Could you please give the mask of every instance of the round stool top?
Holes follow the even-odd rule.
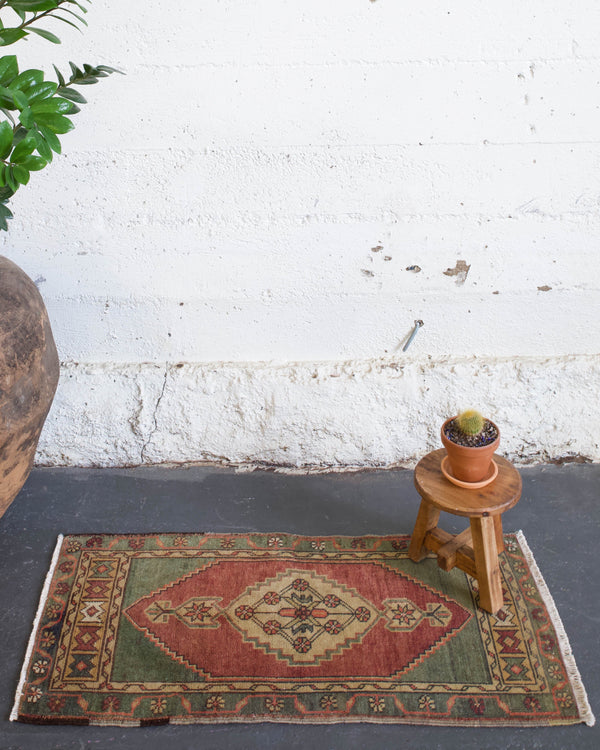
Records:
[[[480,489],[460,488],[445,478],[441,470],[441,461],[447,455],[444,448],[431,452],[421,459],[415,468],[414,475],[415,486],[422,498],[441,510],[452,514],[469,517],[476,516],[498,515],[515,505],[521,496],[522,482],[520,474],[509,461],[495,454],[493,458],[498,467],[498,475],[492,483]]]

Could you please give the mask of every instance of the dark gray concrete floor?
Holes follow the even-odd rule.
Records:
[[[354,725],[306,726],[273,724],[161,727],[121,729],[113,727],[36,727],[7,721],[43,581],[58,533],[189,531],[276,531],[309,534],[378,534],[411,532],[419,500],[412,486],[412,471],[398,471],[300,476],[291,476],[262,471],[237,475],[233,470],[197,467],[172,469],[154,468],[123,470],[41,469],[34,471],[26,485],[0,523],[0,642],[2,646],[2,679],[0,683],[0,750],[64,750],[125,748],[132,750],[172,747],[184,750],[200,748],[318,748],[324,750],[379,747],[478,750],[486,748],[563,750],[600,748],[600,724],[592,729],[584,725],[535,729]],[[600,465],[538,466],[522,470],[524,490],[521,502],[504,516],[505,531],[523,530],[553,595],[570,640],[594,712],[600,715],[600,580],[598,543],[600,539]],[[447,530],[454,530],[452,517],[445,516]]]

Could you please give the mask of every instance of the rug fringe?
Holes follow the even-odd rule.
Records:
[[[39,603],[28,644],[26,653],[20,676],[19,682],[16,693],[14,705],[9,718],[10,721],[17,721],[20,702],[27,676],[29,664],[35,644],[36,636],[39,625],[45,606],[54,572],[57,564],[63,539],[63,534],[59,534],[52,558],[51,564],[45,580]]]
[[[533,577],[542,597],[557,635],[559,645],[572,689],[576,700],[581,719],[590,727],[595,726],[595,718],[588,701],[587,694],[577,667],[570,643],[553,598],[536,562],[532,552],[521,529],[516,532],[516,536],[528,564]]]

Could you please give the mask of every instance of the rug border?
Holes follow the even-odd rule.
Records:
[[[40,621],[44,611],[52,580],[59,557],[64,538],[64,534],[59,534],[51,560],[51,564],[45,579],[43,588],[41,593],[37,610],[33,623],[24,659],[16,692],[14,704],[9,717],[9,721],[17,721],[19,705],[21,700],[24,686],[27,680],[28,670],[29,665],[35,644],[36,637]]]
[[[576,700],[578,709],[582,722],[591,727],[595,725],[595,717],[591,709],[583,682],[565,629],[553,598],[538,566],[532,551],[529,546],[522,530],[516,531],[516,537],[526,559],[532,576],[537,586],[554,628],[558,639],[559,648],[561,652],[571,687]]]

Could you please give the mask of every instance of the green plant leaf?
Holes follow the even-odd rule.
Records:
[[[21,110],[25,109],[28,105],[28,100],[26,96],[20,90],[12,91],[12,97],[13,101],[17,108]]]
[[[34,127],[34,118],[33,113],[30,107],[25,107],[19,114],[19,119],[21,123],[24,127],[29,129]]]
[[[16,145],[10,157],[10,161],[13,163],[21,163],[27,156],[31,155],[36,147],[35,139],[31,136],[27,136]]]
[[[7,4],[15,10],[18,10],[32,12],[41,12],[57,8],[62,0],[9,0]]]
[[[24,91],[28,88],[43,82],[44,78],[44,74],[42,70],[34,69],[29,69],[24,71],[23,71],[13,79],[9,86],[12,91],[17,90]]]
[[[65,134],[74,128],[72,121],[60,114],[48,113],[41,113],[35,116],[35,121],[39,126],[43,125],[48,128],[53,132],[59,134]]]
[[[24,127],[19,123],[13,135],[13,147],[19,143],[30,134],[30,130]]]
[[[64,114],[72,112],[75,105],[65,99],[57,97],[49,99],[43,100],[39,102],[35,102],[31,105],[31,109],[36,117],[40,113],[47,113]]]
[[[3,121],[0,125],[0,159],[5,159],[12,149],[13,139],[13,129],[8,121]]]
[[[62,74],[55,64],[53,66],[57,76],[59,86],[63,87],[66,86],[66,82]]]
[[[58,85],[51,81],[44,81],[32,87],[27,93],[30,104],[32,104],[39,101],[48,99],[54,95],[58,89]]]
[[[17,191],[19,186],[17,181],[15,179],[12,167],[5,165],[4,168],[4,174],[5,184],[11,188],[15,192]]]
[[[54,15],[53,17],[57,20],[59,20],[71,26],[77,30],[81,32],[81,29],[73,22],[66,18],[62,17],[63,16]]]
[[[50,129],[43,125],[39,125],[39,130],[47,144],[55,153],[60,154],[61,152],[61,145],[59,140],[54,132]],[[40,152],[43,157],[44,155],[40,150]]]
[[[18,74],[18,64],[16,55],[7,55],[0,58],[0,85],[7,86]]]
[[[0,229],[8,232],[8,226],[7,221],[13,218],[13,214],[4,203],[0,203]]]
[[[69,3],[76,6],[80,9],[82,13],[86,14],[89,10],[81,3],[77,1],[79,0],[67,0],[65,1]],[[89,2],[92,0],[86,0]]]
[[[88,102],[77,90],[70,88],[60,88],[60,95],[65,98],[83,105]]]
[[[9,89],[3,86],[0,86],[0,106],[10,110],[14,110],[18,107],[16,107],[12,96],[13,92]]]
[[[60,9],[61,11],[69,14],[74,17],[82,24],[86,26],[88,26],[88,24],[86,20],[81,16],[73,11],[67,8],[61,7]],[[64,20],[66,19],[62,19],[60,20]]]
[[[84,74],[84,76],[75,80],[72,79],[70,82],[80,86],[83,85],[93,85],[97,83],[100,76],[93,76],[88,74]]]
[[[84,74],[73,62],[69,62],[72,72],[72,79],[73,81],[73,77],[78,78],[83,78]]]
[[[53,154],[51,149],[41,133],[37,131],[33,131],[33,135],[36,141],[37,149],[40,155],[47,163],[51,162],[53,158]]]
[[[16,28],[6,29],[0,30],[0,46],[7,46],[14,43],[20,39],[26,36],[26,32],[24,30]]]
[[[96,67],[96,70],[107,74],[117,73],[121,75],[126,75],[121,70],[108,66],[104,65],[100,65]]]
[[[14,165],[12,169],[15,181],[22,185],[26,185],[29,181],[30,177],[30,173],[24,166],[20,165]]]
[[[69,3],[77,6],[83,13],[87,13],[88,11],[87,7],[77,0],[67,0],[65,1]],[[87,2],[91,2],[91,0],[86,0]]]
[[[43,158],[39,156],[34,155],[30,155],[25,158],[22,162],[22,166],[26,167],[30,171],[38,171],[42,169],[46,166],[48,162]]]
[[[61,40],[54,34],[46,30],[31,26],[28,27],[29,31],[34,33],[52,43],[56,44],[60,44]],[[60,19],[71,25],[75,27],[75,25],[64,19]]]

